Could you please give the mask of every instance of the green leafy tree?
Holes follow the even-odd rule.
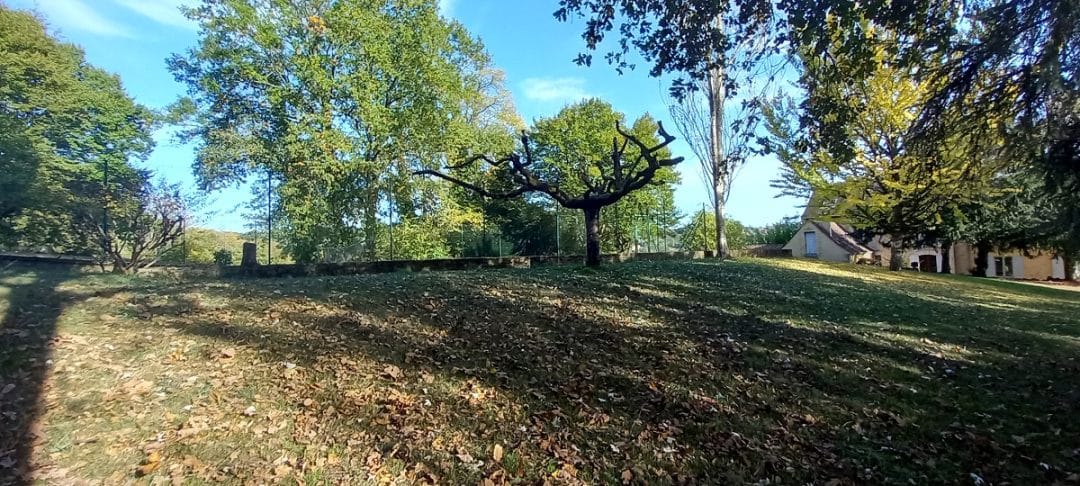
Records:
[[[365,0],[343,1],[228,0],[205,2],[187,13],[203,27],[199,44],[185,54],[171,57],[168,64],[177,79],[188,86],[190,97],[176,104],[174,113],[188,124],[183,137],[199,143],[195,172],[204,188],[214,188],[240,181],[254,172],[274,174],[289,251],[299,261],[317,260],[323,248],[342,248],[362,240],[365,255],[374,257],[388,208],[393,206],[398,214],[410,216],[419,195],[408,173],[434,164],[468,144],[488,144],[493,131],[478,131],[474,122],[480,114],[468,111],[483,96],[484,81],[492,79],[481,44],[459,24],[440,17],[435,0]]]
[[[488,198],[507,199],[533,194],[549,197],[562,207],[583,211],[586,240],[586,264],[592,266],[600,265],[601,243],[601,209],[615,204],[632,194],[664,179],[664,172],[680,162],[682,158],[672,158],[667,147],[674,139],[658,124],[660,139],[651,133],[653,122],[645,116],[628,131],[621,128],[622,115],[615,112],[609,104],[598,100],[588,100],[565,108],[557,116],[537,121],[531,134],[523,134],[517,151],[498,159],[485,155],[470,157],[465,162],[448,167],[454,171],[464,170],[463,175],[451,175],[429,169],[417,171],[417,175],[428,175],[443,179]],[[480,161],[488,163],[487,176],[465,180],[476,173],[475,164]],[[643,131],[647,126],[651,132],[635,134],[634,129]]]
[[[114,180],[121,181],[136,175],[128,160],[145,158],[153,148],[150,111],[133,101],[123,90],[119,78],[88,64],[78,47],[57,41],[32,14],[12,10],[0,4],[0,160],[4,173],[0,198],[0,245],[19,248],[46,248],[56,251],[84,253],[93,251],[97,242],[87,234],[77,231],[74,219],[77,210],[88,204],[100,207],[107,199],[106,169]],[[90,198],[86,185],[93,181],[97,196]]]
[[[761,227],[754,227],[748,228],[748,240],[749,244],[765,244],[782,245],[788,243],[792,238],[796,236],[801,225],[801,223],[798,218],[786,218],[784,220]]]
[[[902,269],[904,251],[915,246],[924,235],[942,225],[944,215],[990,191],[989,180],[997,169],[993,158],[980,157],[1001,148],[1000,139],[990,139],[963,132],[952,133],[933,149],[918,145],[913,130],[922,105],[934,87],[911,76],[911,72],[891,64],[886,49],[882,48],[877,59],[878,67],[871,75],[844,86],[835,86],[841,98],[859,115],[847,123],[845,150],[822,138],[823,131],[794,127],[799,114],[790,100],[775,103],[766,110],[766,124],[771,137],[762,141],[767,151],[774,153],[784,164],[784,175],[775,185],[789,195],[813,196],[810,203],[819,209],[819,217],[841,221],[878,236],[892,249],[891,270]],[[845,61],[841,53],[828,60],[804,55],[803,87],[812,87],[823,71],[828,71]],[[887,38],[877,35],[877,39],[887,42]]]
[[[716,227],[712,212],[699,209],[679,231],[681,248],[687,251],[703,250],[708,251],[716,251],[715,240]],[[736,220],[724,217],[730,250],[738,251],[743,250],[752,243],[750,239],[752,230]]]
[[[1037,229],[1037,233],[1044,246],[1052,249],[1063,259],[1066,279],[1071,280],[1080,279],[1080,209],[1080,114],[1075,111],[1068,116],[1069,120],[1061,122],[1058,135],[1046,145],[1043,151],[1036,156],[1036,169],[1041,178],[1045,203],[1040,213],[1045,217]]]

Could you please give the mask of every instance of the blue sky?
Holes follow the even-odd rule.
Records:
[[[565,105],[590,96],[605,99],[632,119],[646,112],[661,120],[668,120],[666,82],[649,77],[644,67],[621,76],[600,60],[591,67],[579,67],[571,61],[581,50],[580,23],[561,23],[552,18],[556,0],[535,1],[477,0],[440,0],[443,13],[460,21],[474,34],[482,38],[496,65],[506,72],[508,88],[512,91],[518,110],[526,121],[555,114]],[[196,44],[197,28],[179,13],[178,6],[187,0],[5,0],[13,8],[35,10],[44,17],[53,33],[84,48],[89,62],[120,75],[128,92],[140,103],[157,109],[182,96],[185,88],[173,80],[164,63],[169,54],[183,51]],[[759,157],[749,160],[735,180],[727,211],[729,216],[751,225],[762,225],[799,213],[800,200],[775,197],[777,192],[768,183],[778,175],[779,163],[771,157]],[[158,145],[146,166],[170,181],[194,187],[191,165],[193,156],[191,147],[174,144],[167,133],[156,134]],[[240,206],[251,197],[246,186],[213,193],[200,225],[217,229],[241,231],[246,227]],[[673,146],[674,153],[688,157],[679,169],[684,180],[676,192],[676,203],[683,212],[692,212],[708,201],[705,188],[698,174],[698,165],[688,147],[678,141]],[[675,126],[665,123],[673,133]]]

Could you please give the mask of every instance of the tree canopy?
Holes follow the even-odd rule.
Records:
[[[83,207],[103,207],[113,186],[105,184],[105,170],[109,170],[112,181],[119,184],[145,177],[130,162],[148,157],[153,147],[151,112],[128,96],[117,77],[87,63],[81,50],[72,45],[57,41],[32,14],[12,10],[0,4],[0,161],[5,170],[0,189],[0,243],[9,248],[38,249],[78,253],[94,253],[98,242],[75,227],[74,215]]]
[[[649,117],[641,117],[630,130],[622,128],[623,115],[615,112],[610,104],[595,99],[568,106],[554,117],[537,121],[532,132],[523,133],[517,150],[500,158],[483,154],[471,157],[461,164],[448,166],[451,171],[467,170],[466,174],[476,178],[475,168],[479,162],[487,162],[487,170],[476,180],[470,181],[457,174],[450,174],[431,169],[417,170],[416,175],[428,175],[445,180],[488,198],[507,199],[535,194],[548,197],[560,206],[583,211],[586,229],[586,264],[600,265],[601,209],[615,204],[654,183],[673,178],[669,169],[682,161],[680,157],[672,158],[667,146],[675,139]]]
[[[426,198],[435,196],[408,176],[415,169],[438,165],[468,144],[499,146],[516,117],[502,92],[500,76],[489,67],[482,45],[459,24],[440,17],[435,0],[370,0],[343,2],[259,0],[233,0],[206,3],[188,12],[203,28],[199,45],[185,54],[171,57],[168,64],[178,80],[188,85],[190,97],[176,104],[176,112],[186,116],[189,124],[183,137],[199,142],[195,171],[204,188],[212,188],[237,182],[257,172],[268,172],[276,182],[292,255],[303,262],[315,259],[323,248],[349,245],[361,234],[368,254],[375,251],[380,223],[394,206],[401,215],[418,215]]]

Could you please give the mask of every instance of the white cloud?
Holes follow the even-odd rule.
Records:
[[[561,102],[565,103],[578,101],[591,96],[585,89],[585,80],[581,78],[564,77],[562,78],[527,78],[521,84],[521,88],[525,97],[531,100],[541,102]]]
[[[186,3],[184,0],[115,0],[118,4],[158,23],[166,25],[188,29],[196,29],[196,24],[182,14],[179,8]]]
[[[50,0],[38,3],[38,8],[46,17],[50,23],[63,29],[78,30],[109,37],[135,38],[128,28],[101,15],[98,11],[79,0]]]
[[[456,1],[457,0],[438,0],[438,6],[440,14],[446,17],[450,17],[453,15],[453,11]]]

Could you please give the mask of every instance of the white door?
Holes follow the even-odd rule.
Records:
[[[805,239],[806,251],[806,256],[817,256],[818,251],[816,237],[816,232],[806,232],[804,235]]]
[[[1063,260],[1059,257],[1055,257],[1052,261],[1052,278],[1059,279],[1065,279],[1065,271],[1064,264]]]

